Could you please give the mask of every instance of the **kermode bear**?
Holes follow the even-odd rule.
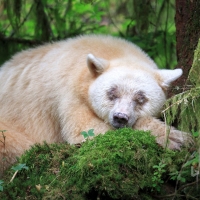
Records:
[[[86,35],[50,44],[24,51],[15,55],[14,57],[3,65],[0,70],[0,130],[7,130],[2,135],[0,131],[0,165],[6,167],[15,161],[17,156],[19,156],[33,144],[46,142],[50,143],[66,141],[72,144],[84,141],[83,136],[79,133],[93,129],[95,134],[105,133],[108,129],[117,129],[123,127],[131,127],[142,130],[151,130],[151,133],[157,137],[157,142],[163,146],[166,144],[166,127],[164,123],[154,118],[159,114],[166,99],[166,91],[171,82],[180,77],[182,73],[182,69],[168,70],[159,70],[156,65],[139,47],[125,40],[109,36]],[[172,128],[170,129],[168,147],[174,149],[179,149],[182,144],[186,142],[187,138],[187,134]]]

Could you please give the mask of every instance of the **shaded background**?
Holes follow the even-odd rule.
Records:
[[[100,0],[44,0],[1,0],[0,7],[0,64],[11,57],[11,55],[20,50],[46,42],[55,41],[82,34],[87,34],[91,33],[100,34],[109,34],[125,38],[137,44],[153,58],[160,68],[173,68],[176,64],[175,39],[175,25],[174,21],[175,11],[175,2],[171,0]]]

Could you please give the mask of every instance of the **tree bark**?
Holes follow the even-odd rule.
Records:
[[[170,95],[182,92],[188,89],[188,86],[186,85],[189,72],[192,65],[194,53],[194,51],[196,48],[198,41],[200,37],[200,1],[198,0],[176,0],[176,14],[175,18],[176,30],[176,37],[177,43],[176,47],[177,53],[177,59],[178,61],[177,68],[182,68],[183,70],[183,74],[181,78],[179,79],[174,83],[170,92]]]

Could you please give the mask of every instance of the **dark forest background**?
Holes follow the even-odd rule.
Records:
[[[160,68],[174,68],[176,64],[176,32],[174,19],[175,15],[175,2],[172,0],[144,0],[142,1],[136,0],[65,0],[0,0],[0,64],[11,57],[15,52],[44,43],[64,39],[78,35],[91,33],[98,34],[109,34],[125,38],[137,44],[153,58]]]

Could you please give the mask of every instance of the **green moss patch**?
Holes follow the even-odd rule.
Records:
[[[25,163],[29,170],[24,169],[20,170],[12,182],[9,182],[14,173],[11,169],[4,174],[3,192],[0,192],[0,199],[65,199],[70,200],[117,199],[155,199],[156,195],[162,194],[163,180],[168,178],[168,173],[172,174],[175,180],[180,175],[179,170],[181,166],[180,163],[186,159],[187,151],[176,152],[163,149],[156,144],[155,137],[148,132],[140,131],[126,128],[114,131],[109,131],[104,135],[97,136],[92,139],[85,142],[80,146],[64,144],[51,144],[35,145],[19,159],[19,163]]]

